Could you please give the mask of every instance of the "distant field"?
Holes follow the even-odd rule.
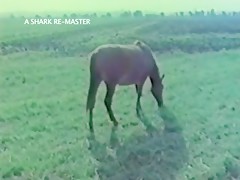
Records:
[[[0,38],[1,42],[0,46],[2,50],[2,54],[6,54],[15,52],[24,51],[25,49],[37,51],[42,50],[54,51],[63,56],[73,56],[86,53],[97,46],[104,43],[130,43],[136,39],[140,39],[149,43],[154,51],[163,52],[170,52],[178,50],[189,53],[212,51],[218,51],[224,49],[235,49],[240,47],[240,21],[238,17],[224,17],[221,16],[217,17],[164,17],[122,18],[91,18],[91,26],[69,25],[63,25],[59,26],[53,25],[44,25],[40,26],[28,25],[23,25],[24,19],[19,18],[11,19],[2,19],[0,23],[5,25],[2,28]]]
[[[70,26],[52,27],[42,26],[33,26],[29,29],[22,25],[22,20],[1,20],[5,25],[0,37],[1,45],[0,70],[0,179],[8,180],[15,179],[42,179],[47,180],[64,179],[91,179],[97,176],[101,179],[108,179],[117,180],[141,178],[155,180],[168,180],[172,179],[183,180],[222,180],[240,178],[240,146],[239,142],[240,116],[240,78],[240,60],[239,43],[240,33],[238,25],[231,24],[240,20],[233,19],[222,19],[217,17],[213,19],[189,18],[160,18],[124,19],[97,19],[90,27]],[[88,119],[85,110],[86,97],[89,83],[89,62],[86,55],[98,45],[105,43],[131,43],[137,39],[144,40],[150,45],[156,54],[160,70],[166,74],[165,81],[164,98],[166,102],[167,110],[161,112],[164,118],[158,116],[156,104],[150,93],[150,83],[146,82],[143,95],[142,104],[147,119],[141,122],[135,115],[136,94],[134,86],[118,87],[113,102],[113,108],[120,125],[117,130],[113,129],[103,102],[105,91],[104,84],[100,87],[94,114],[95,140],[89,136]],[[203,22],[201,28],[199,22]]]

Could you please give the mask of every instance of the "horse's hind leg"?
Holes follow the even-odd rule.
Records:
[[[114,94],[116,85],[111,85],[107,83],[106,84],[107,91],[106,94],[104,101],[104,103],[105,105],[110,119],[114,124],[116,126],[118,125],[118,121],[116,119],[114,115],[111,107],[112,103],[112,99]]]
[[[142,111],[141,102],[140,101],[142,94],[143,85],[138,85],[136,84],[135,86],[137,94],[136,110],[137,116],[140,117],[140,111]]]

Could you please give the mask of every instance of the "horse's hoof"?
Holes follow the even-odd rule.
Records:
[[[113,122],[114,126],[118,126],[118,122],[116,121]]]
[[[94,133],[94,129],[92,128],[90,128],[90,133]]]
[[[144,116],[142,111],[137,111],[136,114],[138,118],[142,118]]]
[[[136,114],[139,119],[141,116],[139,112],[136,113]]]

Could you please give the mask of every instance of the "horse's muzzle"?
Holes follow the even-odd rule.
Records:
[[[164,105],[162,99],[158,104],[159,109],[160,108]]]

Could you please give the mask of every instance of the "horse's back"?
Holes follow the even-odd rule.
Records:
[[[95,69],[98,74],[102,80],[111,83],[115,83],[121,85],[139,84],[146,79],[154,65],[153,61],[147,57],[139,47],[133,44],[134,45],[109,44],[100,46],[91,53],[94,54],[96,58],[95,61]]]

